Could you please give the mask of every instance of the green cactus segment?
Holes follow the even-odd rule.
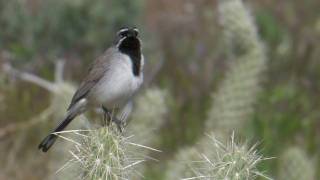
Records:
[[[235,131],[239,132],[246,123],[253,110],[253,105],[256,101],[257,93],[260,89],[259,84],[261,79],[261,75],[264,71],[265,67],[265,56],[262,44],[257,34],[254,22],[248,11],[244,6],[241,0],[229,0],[227,1],[220,1],[219,7],[220,19],[222,25],[224,29],[227,53],[231,58],[237,60],[230,64],[230,68],[226,75],[225,79],[220,86],[217,92],[213,94],[213,102],[212,107],[209,111],[208,115],[208,119],[206,123],[206,127],[208,131],[212,130],[230,133],[231,131]]]
[[[295,180],[315,180],[315,166],[313,161],[309,158],[304,150],[299,147],[291,147],[284,151],[279,160],[280,164],[279,171],[279,175],[278,179],[281,180],[288,180],[286,179]]]
[[[179,178],[186,179],[219,179],[242,180],[248,179],[253,180],[259,177],[265,179],[271,179],[257,169],[258,164],[267,159],[259,155],[254,146],[250,147],[245,144],[236,143],[233,136],[225,143],[218,141],[213,135],[202,139],[198,146],[186,148],[178,154],[174,160],[170,162],[166,179],[175,179]]]
[[[82,179],[88,179],[92,180],[103,179],[125,179],[129,171],[125,169],[125,165],[126,155],[124,145],[124,138],[120,136],[117,132],[107,128],[101,128],[97,130],[88,131],[88,133],[81,133],[81,138],[80,143],[75,142],[75,149],[71,153],[73,157],[72,162],[78,166],[78,175]]]
[[[202,157],[203,165],[200,166],[198,172],[198,176],[209,177],[207,178],[216,179],[244,180],[247,179],[253,180],[259,177],[263,179],[271,179],[265,175],[257,169],[258,164],[267,159],[262,157],[257,151],[255,145],[250,147],[245,143],[242,144],[235,142],[233,134],[232,136],[228,141],[224,143],[217,140],[213,135],[203,142],[203,150]]]

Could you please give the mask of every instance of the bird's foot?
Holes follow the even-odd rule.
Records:
[[[103,118],[104,126],[110,126],[111,121],[115,123],[117,127],[117,128],[120,132],[121,133],[122,133],[124,124],[123,123],[122,121],[117,118],[118,117],[112,116],[112,115],[108,109],[102,106],[103,112],[104,110]]]
[[[116,125],[120,133],[124,132],[123,131],[123,125],[122,121],[115,117],[112,118],[112,123],[113,121]]]
[[[111,114],[108,110],[108,109],[103,106],[102,105],[103,115],[103,123],[102,121],[104,127],[105,126],[109,126],[112,118]]]
[[[110,126],[111,118],[108,114],[109,113],[105,113],[104,111],[103,118],[103,123],[102,121],[103,125],[104,126]]]

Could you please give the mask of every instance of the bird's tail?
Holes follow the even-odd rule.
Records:
[[[43,139],[41,143],[39,144],[38,148],[44,152],[47,152],[50,148],[55,142],[58,137],[55,133],[62,131],[75,117],[76,116],[68,115],[67,115],[65,119],[61,122],[53,132]]]

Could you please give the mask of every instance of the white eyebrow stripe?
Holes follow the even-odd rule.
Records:
[[[118,34],[120,34],[120,33],[130,30],[127,28],[125,28],[120,30],[119,29]]]
[[[134,28],[133,30],[137,32],[139,32],[138,28]]]

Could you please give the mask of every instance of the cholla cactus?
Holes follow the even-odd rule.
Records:
[[[226,49],[231,50],[227,53],[238,60],[232,63],[224,81],[218,90],[213,96],[213,104],[211,109],[210,109],[206,126],[209,131],[212,130],[218,131],[225,133],[224,131],[230,132],[234,130],[239,130],[246,122],[253,110],[253,103],[255,102],[257,93],[259,89],[260,76],[265,67],[265,55],[263,51],[263,47],[258,37],[252,18],[243,4],[241,0],[221,0],[219,7],[221,22],[224,28],[225,38],[228,43]]]
[[[220,179],[241,180],[248,179],[253,180],[259,177],[266,179],[270,179],[257,169],[257,165],[266,159],[259,155],[256,149],[255,150],[256,146],[248,147],[248,144],[242,144],[236,143],[234,139],[234,135],[233,134],[230,140],[224,144],[212,136],[208,139],[203,142],[202,143],[203,152],[202,157],[204,163],[201,167],[198,172],[198,177],[203,177],[209,179]]]
[[[261,156],[257,152],[254,145],[250,148],[245,144],[239,144],[234,141],[234,136],[232,136],[230,140],[224,144],[212,136],[208,138],[204,138],[199,145],[194,147],[196,149],[186,149],[182,150],[174,160],[169,164],[171,169],[167,175],[168,179],[212,179],[241,180],[248,179],[253,180],[259,177],[270,179],[258,170],[257,165],[262,161],[266,159]]]
[[[77,178],[94,180],[105,179],[127,179],[134,165],[138,164],[143,161],[138,158],[132,158],[131,152],[127,150],[127,146],[134,144],[130,142],[129,143],[128,138],[123,137],[116,129],[114,126],[109,128],[101,128],[98,130],[89,130],[85,133],[83,133],[87,131],[70,131],[74,134],[78,134],[80,136],[80,140],[75,140],[75,138],[70,139],[65,137],[65,131],[60,134],[61,137],[70,141],[75,144],[75,150],[71,151],[72,159],[61,169],[73,167],[71,170],[76,172],[76,175],[80,176]]]
[[[228,47],[229,53],[232,52],[237,55],[241,54],[241,53],[245,54],[255,50],[262,51],[261,43],[258,37],[256,27],[254,24],[254,20],[250,13],[248,9],[244,7],[242,0],[219,0],[219,7],[220,21],[224,29],[225,39]]]
[[[279,175],[279,180],[285,180],[289,179],[292,180],[315,180],[315,166],[311,159],[309,158],[304,150],[299,147],[291,147],[284,151],[279,160],[280,164]]]

